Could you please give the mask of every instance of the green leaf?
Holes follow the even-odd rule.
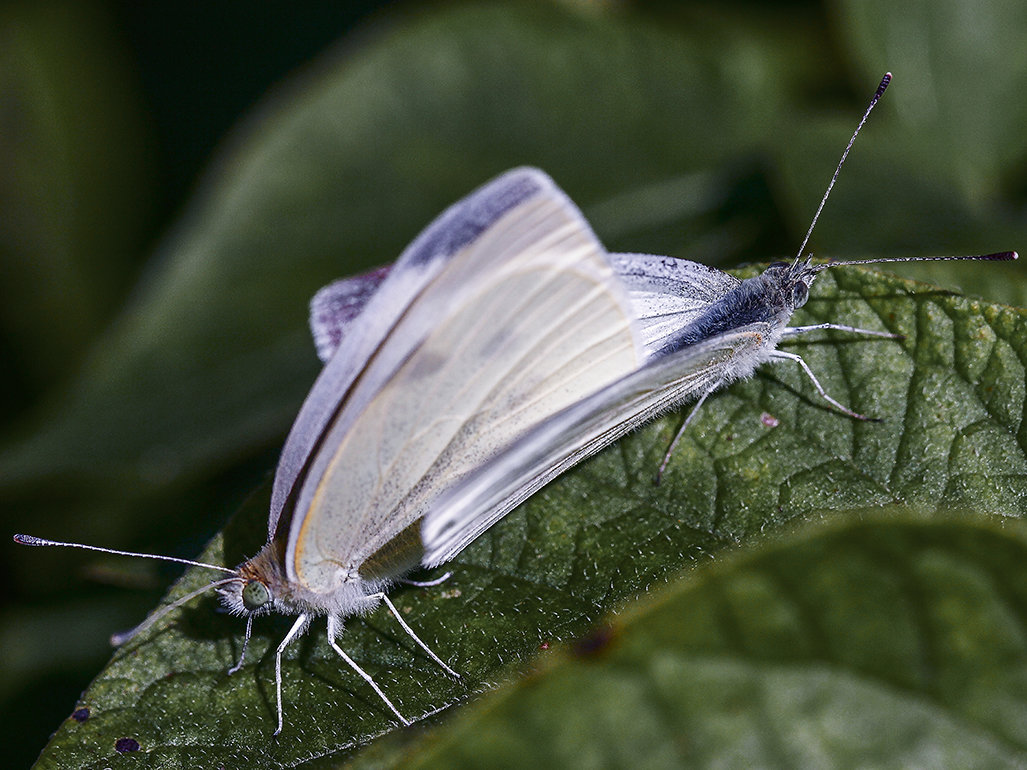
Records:
[[[979,203],[996,193],[996,185],[1009,166],[1022,163],[1026,155],[1021,130],[1027,118],[1027,101],[1023,100],[1021,86],[1027,74],[1027,58],[1010,54],[1024,46],[1027,8],[1016,0],[989,0],[972,8],[956,0],[889,3],[884,0],[839,0],[837,4],[839,31],[863,73],[870,74],[890,69],[902,75],[907,90],[898,116],[904,130],[916,136],[908,151],[922,164],[938,164],[961,193]],[[1002,110],[990,109],[995,104],[1004,105]]]
[[[452,682],[408,640],[385,610],[350,622],[341,643],[409,718],[424,719],[512,676],[545,645],[581,636],[602,616],[691,566],[740,543],[763,544],[763,533],[792,523],[850,519],[856,511],[898,503],[926,511],[965,509],[1019,517],[1027,492],[1024,426],[1027,313],[982,303],[861,269],[841,268],[823,273],[796,323],[830,320],[903,333],[903,341],[832,336],[828,341],[794,343],[830,393],[856,410],[885,418],[881,423],[856,421],[827,408],[801,373],[782,363],[710,400],[686,435],[661,486],[653,487],[653,473],[681,417],[665,417],[547,487],[473,544],[453,564],[454,577],[437,589],[397,589],[393,598],[420,635],[464,676]],[[155,766],[295,766],[317,757],[343,758],[397,725],[383,704],[327,647],[321,626],[287,650],[283,670],[287,730],[274,741],[273,651],[288,623],[258,620],[247,665],[235,677],[225,674],[241,646],[240,622],[211,613],[215,601],[208,597],[125,646],[82,697],[91,719],[65,722],[44,754],[40,767],[113,762],[116,739],[130,736]],[[232,565],[260,546],[267,500],[259,495],[203,558]],[[858,584],[832,579],[822,589],[843,606],[858,596]],[[171,596],[201,585],[210,573],[192,569]],[[841,638],[858,633],[840,616],[832,632]]]
[[[100,4],[58,2],[45,4],[12,3],[0,9],[0,118],[4,139],[0,144],[0,207],[4,212],[3,238],[0,242],[0,322],[9,337],[8,377],[12,368],[39,391],[63,381],[80,364],[85,347],[115,312],[121,294],[130,283],[129,260],[140,244],[153,190],[142,108],[132,91],[130,64],[110,16]],[[11,404],[2,404],[0,414],[6,417]]]
[[[284,86],[274,107],[225,153],[191,211],[163,249],[162,258],[118,323],[98,341],[82,376],[42,419],[37,431],[2,455],[4,485],[46,486],[55,478],[70,477],[117,487],[121,495],[143,494],[207,474],[240,452],[275,443],[285,431],[315,373],[316,363],[305,327],[307,301],[321,285],[362,268],[390,262],[431,218],[492,176],[518,164],[539,164],[584,205],[637,187],[666,182],[743,146],[753,132],[731,116],[736,99],[706,78],[714,62],[692,51],[683,37],[649,26],[565,11],[488,7],[460,9],[399,28],[353,58],[327,58],[323,70]],[[686,116],[701,105],[706,119],[691,139],[681,137]],[[773,114],[779,103],[770,89],[764,103],[746,104],[747,112]],[[661,226],[681,214],[676,204],[664,215],[649,213]],[[651,125],[647,142],[638,143],[633,127]],[[691,85],[678,99],[661,98],[683,82]],[[576,136],[574,154],[564,152],[568,135]],[[493,40],[505,41],[499,56]]]
[[[1011,767],[1027,762],[1027,609],[1027,529],[979,521],[920,521],[895,511],[892,518],[851,516],[842,526],[818,527],[705,567],[621,613],[577,644],[541,656],[530,674],[491,693],[446,724],[407,746],[393,746],[392,762],[403,767],[776,767]],[[382,766],[374,755],[356,766]]]

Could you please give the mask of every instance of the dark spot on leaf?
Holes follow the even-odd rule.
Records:
[[[599,655],[609,646],[612,641],[614,636],[614,632],[612,628],[608,626],[597,629],[587,636],[575,642],[572,648],[573,654],[579,657],[591,657]]]
[[[90,712],[88,708],[83,707],[78,709],[73,712],[71,716],[75,721],[80,723],[84,722],[90,718]]]
[[[120,753],[128,753],[138,751],[140,747],[139,743],[134,739],[130,738],[119,738],[115,744],[115,749]]]

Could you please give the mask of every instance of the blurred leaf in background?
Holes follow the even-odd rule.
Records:
[[[0,255],[4,269],[0,310],[8,365],[2,413],[7,419],[80,366],[89,344],[116,312],[137,274],[137,255],[145,249],[145,228],[153,225],[153,163],[150,134],[125,42],[116,32],[111,14],[102,7],[71,3],[27,4],[5,7],[0,14],[0,87],[3,133],[0,159],[4,172],[0,187],[4,227]]]
[[[392,258],[436,213],[490,177],[516,164],[540,165],[577,201],[610,249],[672,254],[723,266],[785,257],[795,250],[857,115],[885,69],[896,80],[856,149],[811,245],[818,257],[974,252],[1022,247],[1025,184],[1024,79],[1027,21],[1020,3],[993,1],[966,10],[962,3],[792,3],[773,9],[754,4],[457,4],[432,10],[404,2],[340,12],[331,4],[254,12],[249,4],[223,3],[202,12],[123,4],[12,6],[2,18],[4,160],[3,199],[4,353],[14,363],[10,417],[0,454],[0,491],[7,530],[191,556],[272,469],[278,446],[318,367],[305,328],[306,302],[319,285]],[[1010,342],[1019,321],[972,304],[908,316],[914,330],[941,323],[939,342],[917,347],[897,371],[827,354],[843,394],[872,392],[879,372],[941,377],[948,367],[986,406],[983,417],[957,402],[930,430],[934,382],[921,378],[907,401],[920,411],[902,434],[819,415],[813,433],[843,458],[855,447],[899,446],[890,457],[865,447],[862,464],[890,468],[914,502],[1019,515],[1022,442],[1017,444],[1022,416],[1022,351]],[[3,575],[14,591],[2,614],[5,713],[28,762],[102,663],[105,636],[145,615],[161,576],[86,555],[12,548]],[[776,444],[714,463],[702,456],[738,447],[728,426],[767,405],[789,415],[805,385],[776,369],[709,405],[701,453],[683,451],[678,499],[732,477],[713,520],[696,519],[695,500],[651,502],[661,521],[689,520],[702,537],[675,540],[591,611],[546,624],[562,604],[540,600],[535,633],[556,638],[585,631],[589,619],[644,590],[648,570],[666,580],[692,556],[836,505],[830,472],[811,467],[800,486],[736,530],[722,525],[752,505],[744,481],[780,472],[792,451]],[[1001,301],[1027,305],[1022,268],[915,267],[908,272]],[[249,690],[163,725],[165,740],[232,703],[250,704],[254,736],[264,736],[264,708]],[[990,497],[991,476],[936,472],[954,450],[964,470],[974,454],[995,447],[1007,484]],[[892,308],[876,308],[860,280],[824,281],[827,300],[834,286],[887,326]],[[611,501],[587,467],[560,486],[599,509]],[[676,421],[671,418],[630,440],[647,462],[658,456]],[[590,566],[547,551],[541,569],[605,582]],[[390,724],[330,674],[337,700],[372,716],[366,738]],[[226,661],[234,631],[217,621],[202,667]],[[890,502],[868,482],[844,507]],[[646,532],[623,524],[608,547],[623,549]],[[495,622],[468,603],[448,623]],[[515,517],[489,541],[524,541]],[[649,466],[636,457],[624,484],[641,484]],[[810,314],[843,312],[834,302],[811,303]],[[581,502],[560,496],[555,509],[580,513]],[[150,591],[124,591],[101,582],[151,585]],[[939,426],[961,426],[940,450]],[[510,644],[510,665],[528,655],[523,644]],[[990,340],[985,357],[960,340]],[[875,414],[902,413],[881,396]],[[442,703],[461,697],[443,682]],[[864,437],[851,446],[835,446],[852,433]],[[983,376],[990,396],[973,391]]]

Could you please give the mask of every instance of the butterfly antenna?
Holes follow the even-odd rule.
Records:
[[[23,534],[17,534],[12,537],[16,543],[31,546],[48,546],[77,548],[115,555],[159,560],[216,570],[230,574],[232,577],[219,580],[191,592],[163,608],[129,631],[118,633],[111,636],[111,645],[119,646],[150,626],[173,610],[201,594],[218,587],[242,580],[234,570],[221,566],[171,556],[125,551],[76,543],[60,542]]]
[[[822,211],[839,175],[841,169],[857,137],[867,120],[870,114],[891,82],[892,74],[888,71],[884,76],[843,152],[799,249],[796,256],[797,260],[801,257]]]
[[[17,544],[32,546],[48,546],[76,548],[95,551],[108,554],[167,561],[192,566],[196,566],[224,572],[235,575],[236,571],[226,567],[186,559],[163,555],[123,551],[114,549],[82,544],[54,541],[24,534],[16,534],[12,537]]]
[[[831,267],[853,265],[861,265],[892,262],[955,261],[1012,261],[1018,259],[1018,253],[1014,250],[978,255],[932,256],[923,257],[919,256],[877,258],[860,260],[833,261],[812,267],[811,269],[816,272]]]
[[[141,623],[128,631],[113,634],[110,638],[111,646],[121,646],[139,633],[146,629],[175,609],[207,591],[235,582],[244,582],[242,578],[232,577],[213,582],[189,593],[151,615]]]

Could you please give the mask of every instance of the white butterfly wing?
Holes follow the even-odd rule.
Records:
[[[660,350],[679,333],[681,329],[739,285],[740,281],[727,273],[699,263],[670,257],[641,254],[611,254],[610,258],[615,270],[628,291],[643,342],[647,350],[654,353]]]
[[[700,395],[721,382],[727,368],[741,359],[759,355],[771,330],[768,324],[759,323],[711,338],[650,362],[611,385],[573,405],[532,430],[431,504],[422,524],[423,564],[432,567],[451,559],[490,526],[562,472],[595,453],[632,430],[683,401]]]
[[[530,180],[533,191],[475,232],[410,301],[361,370],[337,413],[332,417],[300,487],[286,551],[287,576],[316,592],[330,592],[348,577],[390,577],[420,561],[416,522],[434,498],[531,428],[638,367],[643,356],[632,324],[630,303],[608,262],[608,257],[573,204],[539,171],[511,172],[469,198],[494,195],[498,183],[521,176]],[[329,366],[346,353],[344,343]],[[376,295],[360,318],[371,312]],[[461,228],[458,217],[447,226]]]
[[[684,326],[739,284],[737,279],[717,269],[698,263],[670,257],[641,254],[610,254],[609,259],[628,292],[644,347],[651,352],[659,351]],[[320,289],[311,301],[310,326],[319,357],[325,362],[332,356],[363,307],[392,268],[383,266],[363,274],[336,281]]]
[[[335,354],[322,370],[299,412],[283,447],[273,485],[269,517],[268,540],[274,539],[280,518],[287,504],[295,499],[297,484],[304,475],[328,425],[356,380],[363,375],[366,363],[377,354],[385,339],[413,300],[432,280],[455,254],[472,242],[498,218],[527,198],[556,187],[547,175],[533,169],[516,169],[506,173],[448,209],[423,231],[406,249],[356,317],[348,326]],[[415,338],[406,342],[410,345],[417,343]]]

